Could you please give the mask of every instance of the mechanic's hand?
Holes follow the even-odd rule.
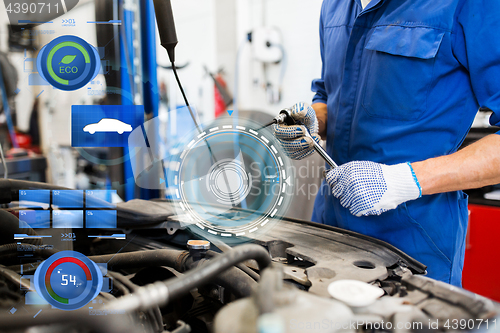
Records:
[[[349,209],[352,214],[358,216],[379,215],[382,213],[395,208],[401,203],[421,197],[421,188],[409,162],[390,166],[373,162],[365,161],[353,161],[340,166],[330,171],[326,174],[326,180],[332,189],[333,196],[339,198],[342,206]]]
[[[303,135],[307,129],[314,140],[319,143],[321,140],[318,131],[318,123],[314,109],[306,103],[301,102],[291,106],[291,115],[298,124],[290,126],[283,124],[279,124],[273,125],[275,135],[280,142],[285,152],[290,158],[298,160],[308,156],[314,152],[313,143],[311,139]]]

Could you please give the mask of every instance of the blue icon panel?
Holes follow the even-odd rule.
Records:
[[[86,210],[86,228],[117,228],[117,214],[115,210]]]
[[[116,190],[20,190],[19,193],[19,228],[100,228],[111,229],[117,227],[117,219],[116,204],[112,203],[113,196],[116,196]]]
[[[128,144],[128,138],[133,129],[141,125],[144,121],[144,106],[140,105],[72,105],[71,141],[72,147],[126,147]]]
[[[83,222],[83,210],[57,210],[53,212],[53,228],[83,228],[84,223]]]
[[[83,190],[52,190],[52,205],[58,208],[83,208]]]
[[[50,211],[46,210],[20,210],[19,213],[19,228],[25,228],[29,227],[34,229],[35,228],[50,228]]]
[[[86,200],[85,204],[86,208],[114,208],[117,206],[112,203],[112,194],[116,194],[116,190],[85,190]]]
[[[19,200],[20,204],[19,204],[21,208],[38,208],[50,205],[50,190],[19,190]]]

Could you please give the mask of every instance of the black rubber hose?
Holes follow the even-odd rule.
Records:
[[[127,253],[121,253],[109,255],[91,256],[88,258],[97,263],[106,263],[110,269],[115,270],[122,268],[132,268],[156,266],[168,266],[182,273],[200,266],[209,264],[212,260],[204,260],[192,261],[188,251],[175,250],[171,249],[160,249],[158,250],[152,250],[138,251]],[[229,290],[238,298],[246,297],[250,295],[256,284],[254,279],[240,270],[234,267],[231,267],[214,278],[213,282]]]
[[[232,292],[238,299],[240,298],[247,297],[251,295],[253,290],[257,285],[256,281],[251,277],[239,269],[235,266],[236,267],[230,267],[226,270],[222,272],[213,279],[213,283],[219,285]],[[198,267],[202,267],[206,265],[210,265],[213,260],[204,259],[199,260],[191,262],[188,259],[188,264],[190,269],[194,269]]]
[[[14,234],[26,234],[29,236],[39,236],[32,228],[19,228],[19,220],[16,216],[5,210],[0,210],[0,243],[2,244],[11,243],[14,239]],[[42,243],[41,239],[26,239],[25,242],[36,245],[41,245]],[[2,194],[1,190],[0,188],[0,197]]]
[[[14,285],[21,286],[26,289],[28,290],[32,287],[30,287],[30,283],[29,281],[25,279],[21,279],[21,276],[2,265],[0,265],[0,276],[1,276],[13,283]],[[0,321],[1,323],[1,318]]]
[[[24,328],[44,325],[67,325],[72,328],[87,328],[94,332],[101,332],[105,333],[114,332],[134,333],[142,330],[134,324],[128,317],[125,317],[121,314],[113,314],[89,316],[89,309],[86,310],[61,311],[44,310],[43,314],[34,318],[33,315],[26,314],[6,315],[0,315],[0,331],[15,330],[20,330]],[[64,331],[68,332],[68,326]]]
[[[116,271],[125,268],[139,268],[163,266],[167,266],[175,269],[180,272],[185,271],[185,261],[188,256],[189,252],[180,250],[170,249],[159,249],[157,250],[146,250],[123,253],[88,256],[88,258],[96,263],[107,263],[108,269]],[[34,272],[37,265],[34,263],[34,267],[26,269],[26,274]],[[18,266],[11,266],[8,268],[14,271],[19,271],[20,267]]]
[[[260,275],[244,264],[240,263],[240,264],[235,265],[236,267],[244,272],[258,282],[260,279]],[[208,250],[207,253],[208,256],[213,257],[214,257],[221,254],[220,253],[210,250]]]
[[[19,244],[15,243],[0,245],[0,259],[2,264],[6,265],[15,263],[19,263],[19,259],[20,255],[29,253],[32,260],[33,261],[37,260],[34,258],[41,258],[45,259],[60,251],[50,248],[40,247],[40,245],[36,245],[25,243],[21,243]]]
[[[260,279],[260,275],[244,264],[243,265],[242,263],[235,266],[246,274],[250,276],[254,281],[258,282]]]
[[[165,283],[169,291],[169,299],[175,299],[183,295],[193,289],[199,286],[207,283],[231,267],[237,264],[250,259],[256,260],[259,266],[259,270],[261,271],[271,265],[271,259],[268,252],[262,246],[250,244],[236,247],[231,250],[216,257],[205,264],[198,267],[188,272],[181,278],[166,281]]]
[[[268,252],[262,246],[250,244],[236,247],[231,250],[220,255],[214,259],[187,272],[182,277],[170,279],[165,281],[159,281],[142,287],[128,297],[124,297],[108,304],[107,308],[112,309],[130,311],[134,311],[138,309],[146,310],[155,306],[161,306],[188,293],[192,290],[213,281],[213,279],[230,268],[239,263],[252,259],[256,260],[259,266],[259,270],[262,271],[266,268],[271,265],[271,259]]]
[[[120,284],[125,288],[128,288],[124,295],[130,294],[130,291],[137,291],[140,287],[121,274],[117,272],[109,271],[108,269],[108,275],[113,278],[114,283],[118,282]],[[157,332],[163,332],[163,319],[159,308],[158,306],[151,309],[147,312],[155,326],[154,331]]]
[[[171,267],[179,271],[183,271],[183,263],[182,258],[187,257],[188,253],[187,251],[168,249],[159,249],[157,250],[147,250],[124,253],[120,253],[114,254],[89,256],[88,258],[97,263],[106,263],[111,270],[117,270],[121,268],[129,268],[163,266]]]

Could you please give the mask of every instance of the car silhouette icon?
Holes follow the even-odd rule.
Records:
[[[132,132],[132,126],[121,121],[116,119],[107,118],[103,118],[97,123],[89,124],[84,127],[83,131],[88,133],[93,134],[97,132],[115,132],[119,134],[123,134],[125,132]]]

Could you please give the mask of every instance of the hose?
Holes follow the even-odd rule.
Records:
[[[168,266],[182,273],[203,265],[209,264],[212,260],[203,259],[194,261],[189,255],[188,251],[175,250],[171,249],[161,249],[157,250],[152,250],[138,251],[127,253],[121,253],[109,255],[91,256],[88,258],[97,263],[107,263],[108,267],[114,270],[122,268],[131,268],[157,266]],[[222,272],[214,278],[213,282],[229,290],[238,298],[246,297],[250,295],[256,284],[254,278],[234,267],[229,267],[226,271]]]
[[[235,265],[237,268],[241,270],[248,275],[257,282],[260,280],[260,275],[254,271],[244,264],[240,264],[242,263]],[[207,253],[208,256],[213,257],[214,257],[220,254],[216,252],[211,250],[208,250]]]
[[[32,287],[30,287],[30,283],[29,281],[25,279],[21,279],[21,276],[2,265],[0,265],[0,275],[8,280],[18,286],[20,285],[22,287],[28,290]],[[1,323],[1,318],[0,321]]]
[[[129,295],[131,291],[137,291],[140,287],[118,272],[108,271],[108,275],[113,278],[114,285],[121,289],[126,289],[122,291],[124,295]],[[154,330],[156,332],[163,332],[163,320],[161,312],[157,305],[155,308],[149,309],[147,313],[154,324],[155,325]]]
[[[30,244],[26,243],[11,243],[11,244],[0,245],[0,257],[4,265],[14,262],[19,262],[19,253],[30,253],[31,257],[29,258],[43,258],[45,259],[58,252],[58,251],[51,248],[41,248],[37,245]],[[32,260],[35,261],[35,259]]]
[[[4,155],[3,148],[0,142],[0,156],[2,160],[2,164],[4,169],[4,174],[3,178],[6,179],[8,178],[8,168],[6,160]]]
[[[260,270],[262,271],[271,265],[271,259],[268,253],[262,246],[250,244],[237,247],[194,269],[189,271],[181,277],[164,281],[159,281],[142,287],[132,294],[127,297],[122,298],[110,303],[106,306],[107,309],[131,311],[148,309],[157,306],[161,306],[181,296],[190,292],[191,290],[210,282],[217,276],[224,272],[233,266],[246,260],[253,259],[257,261]]]
[[[158,250],[147,250],[125,253],[121,253],[105,255],[101,255],[89,256],[88,258],[97,263],[106,263],[110,269],[116,270],[122,268],[131,268],[157,266],[169,266],[179,271],[183,271],[181,258],[188,255],[187,251],[168,249],[160,249]]]
[[[256,291],[254,299],[260,314],[271,313],[276,309],[277,305],[276,303],[279,298],[280,300],[279,293],[283,287],[283,273],[281,269],[269,269],[264,272],[261,277],[262,278]]]
[[[95,316],[89,317],[89,310],[61,311],[45,310],[43,314],[34,318],[33,315],[28,314],[4,315],[0,315],[0,331],[15,330],[20,330],[24,328],[45,325],[58,324],[56,325],[66,324],[72,328],[78,327],[82,328],[86,328],[94,332],[110,332],[133,333],[141,331],[141,328],[137,327],[132,320],[120,314],[116,315],[110,314],[103,316]],[[60,331],[72,331],[68,328]]]
[[[109,270],[107,274],[113,278],[113,286],[120,292],[125,296],[130,294],[130,291],[121,280],[114,275],[113,276]]]

